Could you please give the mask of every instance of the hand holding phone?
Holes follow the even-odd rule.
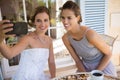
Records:
[[[17,36],[25,34],[27,34],[28,30],[28,26],[26,22],[6,22],[8,23],[3,23],[5,24],[12,23],[13,25],[13,30],[9,32],[5,33],[8,34],[16,34]],[[9,26],[8,28],[10,28]]]
[[[0,44],[3,40],[4,42],[4,39],[10,36],[15,36],[13,35],[6,35],[4,34],[12,30],[14,28],[9,28],[14,25],[10,24],[4,24],[9,22],[9,20],[3,20],[1,21],[0,22]]]

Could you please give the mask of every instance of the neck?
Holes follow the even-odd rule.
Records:
[[[36,31],[33,32],[38,36],[44,36],[46,34]]]
[[[47,43],[46,42],[46,38],[45,34],[39,33],[36,32],[38,31],[34,31],[35,35],[36,35],[36,39],[37,39],[43,44]]]
[[[76,34],[80,32],[81,30],[80,26],[81,27],[82,26],[78,25],[76,27],[75,25],[75,29],[74,27],[70,32],[70,34]]]

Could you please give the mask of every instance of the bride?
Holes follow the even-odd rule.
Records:
[[[55,77],[55,72],[56,72],[54,59],[53,46],[52,40],[49,36],[45,35],[46,31],[47,31],[49,26],[50,26],[50,21],[49,11],[46,7],[42,6],[38,6],[40,7],[37,7],[35,12],[32,18],[32,21],[36,28],[36,30],[27,34],[28,35],[23,36],[20,40],[15,46],[11,47],[7,46],[6,42],[5,44],[3,39],[0,40],[3,40],[0,44],[0,50],[3,56],[7,58],[8,59],[10,59],[21,53],[21,57],[18,69],[15,74],[12,78],[12,80],[49,80],[51,78]],[[46,66],[47,61],[48,61],[50,76],[46,76],[44,73],[44,69]],[[10,24],[7,24],[7,26],[4,24],[0,24],[0,27],[4,28],[10,26]],[[1,23],[4,22],[6,21],[1,21]],[[29,47],[29,49],[25,49],[28,47]],[[3,33],[5,33],[4,30]],[[3,38],[2,36],[1,38]]]

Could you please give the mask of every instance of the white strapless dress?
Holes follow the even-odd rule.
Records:
[[[45,48],[34,48],[32,49],[27,49],[22,52],[21,55],[19,66],[17,72],[16,70],[16,74],[13,76],[12,80],[50,80],[49,77],[44,74],[44,69],[46,66],[48,60],[49,54],[49,49]]]

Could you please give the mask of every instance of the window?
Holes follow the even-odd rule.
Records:
[[[80,0],[80,5],[82,13],[83,21],[82,25],[83,24],[86,25],[91,28],[95,30],[99,33],[105,33],[106,32],[105,28],[106,30],[106,18],[107,10],[106,12],[107,8],[107,0]]]

